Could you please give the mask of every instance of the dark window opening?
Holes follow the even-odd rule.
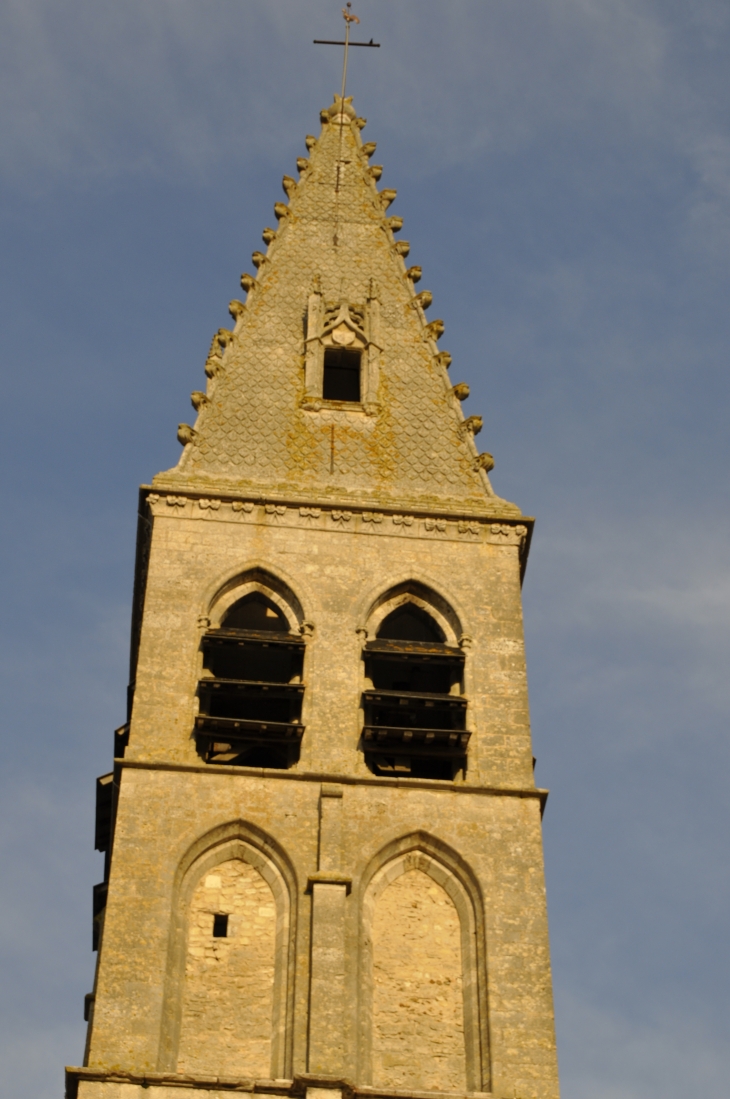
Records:
[[[198,684],[199,712],[195,720],[195,735],[199,753],[207,763],[261,768],[288,769],[298,761],[304,728],[301,722],[302,704],[305,687],[302,681],[305,642],[301,637],[281,629],[273,615],[265,615],[271,608],[284,619],[269,600],[255,593],[234,606],[219,629],[209,630],[202,639],[204,673]],[[262,621],[275,624],[265,629],[261,629]],[[241,621],[251,624],[254,628],[238,626]]]
[[[325,348],[324,360],[323,397],[326,400],[350,402],[359,402],[361,398],[361,384],[360,380],[361,360],[361,355],[359,351],[337,348]]]
[[[238,629],[262,631],[289,632],[289,625],[284,615],[272,601],[259,592],[254,592],[240,600],[231,607],[224,618],[222,625],[224,629]]]
[[[229,918],[228,914],[214,914],[213,921],[213,937],[218,938],[226,938],[228,935],[228,922]]]
[[[378,638],[407,641],[444,642],[444,635],[433,618],[414,604],[408,603],[393,611],[382,623],[377,634]]]
[[[394,610],[383,622],[375,640],[366,643],[364,654],[366,677],[371,681],[362,696],[364,719],[361,745],[367,765],[374,774],[451,781],[465,768],[470,735],[466,727],[467,700],[462,693],[464,654],[459,648],[446,643],[443,633],[433,618],[414,604],[409,602]]]

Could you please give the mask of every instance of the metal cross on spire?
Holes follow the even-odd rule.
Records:
[[[349,46],[360,47],[380,48],[380,43],[375,43],[372,38],[369,42],[350,41],[350,27],[352,23],[360,24],[359,18],[351,12],[351,2],[348,0],[346,7],[342,11],[346,26],[345,41],[325,40],[313,40],[314,44],[326,44],[343,46],[344,50],[342,84],[342,89],[341,96],[343,105],[345,97],[348,56]]]

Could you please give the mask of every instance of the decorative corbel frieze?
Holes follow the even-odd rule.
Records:
[[[431,533],[435,531],[442,533],[446,531],[446,519],[430,518],[426,518],[424,522],[424,527],[427,532]]]
[[[231,508],[234,513],[242,513],[250,514],[254,508],[254,503],[250,501],[232,501]]]
[[[300,507],[299,512],[300,516],[305,519],[311,521],[317,520],[321,517],[322,509],[318,507]]]
[[[457,523],[457,528],[459,535],[479,536],[481,527],[479,523],[475,521],[462,520]]]
[[[397,514],[392,516],[392,521],[395,526],[402,527],[411,527],[414,522],[414,517],[411,515],[403,515]]]
[[[272,503],[268,503],[264,505],[264,513],[272,522],[277,522],[287,513],[287,507],[283,505],[276,505]]]
[[[487,541],[492,544],[501,545],[521,546],[527,534],[527,527],[523,524],[514,525],[510,524],[493,523],[489,527],[487,533]]]
[[[362,512],[361,518],[363,523],[376,525],[383,523],[383,514],[376,512]]]
[[[183,496],[166,495],[165,502],[168,507],[175,508],[184,508],[187,503],[187,498]],[[153,499],[150,495],[148,499]]]
[[[348,511],[333,510],[330,514],[332,521],[336,523],[349,523],[352,518],[352,513]]]
[[[202,498],[198,500],[198,506],[202,511],[211,510],[216,511],[220,509],[221,503],[220,499],[213,498],[213,499]]]

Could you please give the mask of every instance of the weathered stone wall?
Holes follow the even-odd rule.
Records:
[[[271,1074],[271,1050],[274,979],[275,924],[276,914],[271,890],[255,868],[239,860],[229,860],[205,875],[194,892],[188,916],[188,938],[178,1062],[178,1071],[185,1073],[266,1077]],[[228,914],[227,937],[213,937],[214,914]]]
[[[372,931],[373,949],[372,1065],[374,1086],[406,1090],[466,1091],[460,925],[457,910],[445,890],[420,870],[410,870],[388,885],[377,901]]]

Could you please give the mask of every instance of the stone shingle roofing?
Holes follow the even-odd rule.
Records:
[[[447,371],[449,355],[439,354],[436,340],[443,325],[425,318],[430,294],[417,295],[413,284],[420,271],[406,268],[407,244],[396,239],[401,220],[387,215],[394,192],[376,190],[381,170],[368,164],[375,145],[362,145],[360,120],[347,100],[343,106],[338,96],[329,111],[323,111],[320,137],[306,139],[310,157],[299,159],[300,181],[283,177],[289,202],[274,205],[279,229],[264,231],[267,253],[253,253],[258,276],[242,276],[247,301],[230,303],[235,328],[217,333],[206,366],[208,392],[192,395],[199,416],[193,428],[181,424],[179,437],[185,446],[178,466],[154,479],[156,487],[319,499],[357,500],[363,506],[423,507],[498,515],[520,515],[519,509],[495,496],[487,476],[491,456],[479,457],[473,435],[480,418],[465,419]],[[361,405],[346,405],[314,399],[307,383],[307,347],[312,355],[329,318],[344,301],[366,334],[376,384]],[[322,323],[312,342],[312,301],[321,301]]]

